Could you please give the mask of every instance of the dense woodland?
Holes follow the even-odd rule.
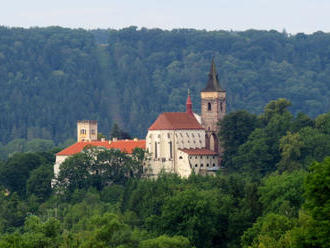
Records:
[[[234,111],[226,116],[219,124],[221,141],[225,149],[224,160],[224,168],[215,176],[204,176],[192,175],[188,178],[181,178],[172,174],[163,174],[156,180],[144,177],[142,172],[148,166],[143,164],[148,155],[137,149],[131,158],[115,150],[86,149],[83,153],[72,156],[62,164],[58,179],[51,188],[55,150],[44,152],[14,154],[8,159],[0,163],[0,247],[7,248],[83,247],[88,248],[114,247],[119,248],[206,248],[210,247],[297,248],[328,248],[330,243],[330,113],[322,114],[314,118],[302,113],[295,116],[289,111],[290,103],[287,99],[278,99],[268,103],[259,115],[244,111]]]
[[[18,151],[28,151],[24,144],[34,139],[45,139],[56,144],[62,143],[75,138],[76,121],[80,119],[95,119],[99,121],[100,131],[108,137],[112,124],[117,123],[134,137],[144,138],[148,128],[160,112],[169,111],[183,111],[188,87],[191,89],[195,112],[199,112],[200,101],[199,92],[206,84],[211,58],[215,57],[221,84],[227,91],[227,100],[229,111],[244,109],[252,113],[260,114],[265,104],[274,99],[285,98],[292,102],[291,112],[295,115],[300,112],[304,112],[313,118],[330,110],[330,34],[319,32],[309,35],[302,34],[290,35],[285,32],[248,30],[243,32],[215,31],[211,32],[189,29],[180,29],[169,31],[131,27],[120,30],[94,30],[70,29],[55,27],[29,29],[0,27],[0,143],[0,153],[8,155],[16,145]],[[8,147],[4,147],[10,142],[15,142]]]

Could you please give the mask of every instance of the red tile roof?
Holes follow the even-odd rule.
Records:
[[[69,156],[74,154],[79,153],[88,145],[98,147],[103,147],[107,149],[118,149],[123,152],[131,154],[135,148],[140,148],[145,149],[146,144],[146,140],[119,140],[117,141],[92,141],[88,142],[84,141],[78,142],[68,147],[56,154],[57,155]]]
[[[197,148],[195,149],[179,149],[179,150],[184,152],[190,155],[217,155],[217,153],[208,149],[204,148]]]
[[[178,130],[183,129],[187,130],[192,129],[203,129],[203,128],[196,119],[193,115],[183,112],[167,112],[160,114],[154,123],[150,126],[149,130]]]

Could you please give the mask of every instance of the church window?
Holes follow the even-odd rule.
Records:
[[[169,142],[169,148],[170,158],[172,158],[172,142]]]
[[[157,142],[155,142],[155,158],[159,157],[158,156],[157,146]]]
[[[211,111],[211,103],[209,101],[208,106],[208,111]]]

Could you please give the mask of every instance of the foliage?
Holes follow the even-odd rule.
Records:
[[[243,109],[256,114],[260,114],[263,106],[271,100],[279,98],[285,98],[292,102],[291,112],[295,115],[301,111],[313,117],[330,110],[329,99],[330,58],[329,54],[330,34],[321,32],[291,35],[274,31],[265,31],[249,30],[243,32],[221,31],[211,31],[188,29],[165,30],[131,27],[118,30],[87,30],[55,27],[22,29],[3,27],[0,28],[0,87],[0,111],[7,114],[0,115],[0,140],[4,145],[14,139],[23,138],[30,141],[35,138],[53,140],[55,144],[63,142],[68,138],[74,138],[76,121],[80,119],[99,120],[99,131],[107,135],[114,123],[129,131],[132,137],[145,137],[147,129],[160,112],[169,111],[183,111],[187,87],[191,89],[194,109],[198,113],[200,108],[199,92],[205,85],[211,58],[215,57],[221,84],[227,92],[228,111]],[[265,115],[266,120],[272,115],[271,111]],[[13,150],[19,152],[23,150]]]
[[[57,179],[57,186],[60,191],[64,191],[70,193],[74,192],[75,189],[87,189],[90,187],[95,187],[100,190],[104,188],[105,186],[115,184],[125,184],[129,179],[133,177],[137,178],[141,177],[143,171],[141,161],[121,152],[118,150],[110,149],[110,150],[88,147],[82,153],[76,154],[65,160],[60,167],[60,172]]]

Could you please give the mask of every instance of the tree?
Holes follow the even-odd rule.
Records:
[[[17,192],[21,196],[25,196],[26,192],[26,183],[29,177],[32,170],[40,166],[42,162],[42,158],[38,154],[30,153],[18,153],[14,155],[6,162],[0,167],[0,183],[6,187],[10,192]]]
[[[288,244],[286,242],[286,233],[292,229],[296,225],[295,221],[288,218],[284,216],[272,213],[270,213],[265,216],[261,218],[259,218],[257,222],[250,228],[246,231],[242,237],[242,247],[246,247],[257,248],[262,247],[283,248],[288,247]]]
[[[330,193],[329,189],[330,183],[330,157],[326,157],[322,162],[314,162],[310,168],[310,172],[307,176],[305,184],[305,195],[306,201],[304,205],[306,209],[311,215],[314,220],[315,220],[309,229],[310,234],[313,238],[309,239],[307,242],[313,247],[328,247],[330,243]]]
[[[258,188],[258,192],[260,196],[259,200],[262,204],[264,213],[274,213],[283,215],[289,218],[298,217],[298,213],[304,201],[303,192],[304,194],[304,181],[306,174],[306,172],[302,170],[298,170],[291,172],[285,172],[282,174],[274,173],[262,179],[262,185]]]
[[[303,168],[301,163],[300,163],[302,155],[301,150],[304,145],[299,133],[294,134],[288,131],[286,136],[283,136],[280,140],[280,145],[279,145],[281,152],[281,159],[277,165],[279,171],[290,171]]]
[[[216,196],[216,192],[212,191],[198,191],[194,189],[176,193],[173,197],[168,198],[162,208],[161,217],[155,219],[154,227],[158,227],[158,231],[161,233],[165,233],[169,235],[181,235],[187,237],[192,243],[198,247],[212,247],[212,239],[216,236],[219,225],[224,224],[218,222],[218,216],[219,216]]]
[[[225,165],[229,170],[233,165],[231,160],[233,156],[237,155],[239,146],[243,144],[247,141],[248,137],[251,133],[257,126],[257,119],[255,115],[251,114],[246,111],[236,111],[238,112],[233,112],[226,115],[223,120],[219,123],[220,129],[219,134],[220,140],[224,149],[224,161]]]
[[[60,167],[60,172],[57,181],[57,185],[58,189],[71,193],[76,189],[86,189],[90,187],[95,187],[100,190],[109,185],[116,184],[124,184],[131,178],[141,178],[143,171],[143,166],[141,161],[117,150],[112,149],[108,150],[99,148],[87,147],[82,153],[76,154],[64,161]]]
[[[168,237],[167,235],[163,235],[156,238],[142,241],[139,246],[138,248],[192,248],[188,239],[182,236],[178,236]]]
[[[29,179],[28,178],[26,188],[27,194],[28,196],[33,194],[38,197],[40,201],[44,201],[51,195],[52,191],[51,184],[51,180],[54,178],[53,167],[52,165],[42,165],[36,169],[32,171],[31,171]]]
[[[120,128],[117,123],[115,123],[112,128],[110,134],[110,139],[116,138],[119,139],[131,139],[130,135],[126,132],[120,129]]]

